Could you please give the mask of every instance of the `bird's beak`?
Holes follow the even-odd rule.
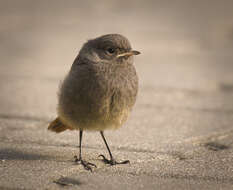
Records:
[[[138,55],[141,53],[138,51],[132,50],[128,52],[127,52],[117,55],[117,58],[127,56]]]

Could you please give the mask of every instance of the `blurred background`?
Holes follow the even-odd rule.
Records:
[[[197,85],[205,89],[207,85],[213,85],[215,81],[220,78],[224,81],[232,80],[232,75],[228,73],[232,71],[233,29],[233,2],[228,0],[198,0],[194,1],[188,0],[175,0],[171,1],[157,0],[139,1],[141,0],[127,1],[104,1],[98,2],[89,0],[85,1],[69,0],[70,1],[59,0],[41,1],[19,0],[0,1],[0,40],[1,74],[11,75],[15,76],[26,75],[29,77],[43,76],[55,79],[60,78],[69,68],[83,43],[87,40],[108,33],[119,33],[127,36],[130,40],[134,48],[139,50],[143,53],[137,60],[137,67],[143,83],[145,77],[150,76],[148,72],[154,73],[150,79],[150,84],[163,85],[179,78],[183,78],[183,84],[178,84],[183,88],[190,88],[194,85]],[[190,84],[190,80],[197,71],[202,79],[199,84],[195,84]],[[156,81],[156,75],[163,75],[163,81]],[[224,75],[217,76],[216,70],[224,70]],[[171,76],[170,69],[176,69]],[[212,84],[206,81],[212,78]],[[166,70],[160,70],[162,66]]]
[[[171,132],[169,127],[177,125],[176,130],[185,131],[184,138],[187,134],[187,130],[191,136],[198,126],[203,129],[212,122],[216,123],[215,118],[220,112],[233,113],[233,5],[233,1],[225,0],[177,0],[169,1],[159,0],[143,1],[139,0],[127,1],[121,1],[107,0],[103,1],[53,0],[48,1],[14,0],[2,1],[0,3],[0,84],[1,88],[0,99],[0,114],[2,118],[20,118],[50,121],[56,114],[56,106],[57,102],[56,95],[59,84],[69,70],[72,63],[83,43],[92,38],[109,33],[119,33],[125,35],[130,41],[134,49],[143,53],[135,58],[135,63],[140,79],[140,89],[137,103],[131,125],[140,127],[144,125],[150,127],[163,125],[168,127],[163,133],[158,129],[155,134],[160,131],[161,137],[165,140]],[[231,115],[227,115],[214,127],[208,130],[222,129],[230,126]],[[202,112],[213,113],[215,110],[215,114],[206,116],[207,120],[201,120]],[[138,130],[139,136],[144,133]],[[167,112],[162,110],[171,110]],[[140,122],[136,123],[140,118]]]

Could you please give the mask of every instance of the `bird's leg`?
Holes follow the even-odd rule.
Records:
[[[120,164],[126,164],[131,162],[128,160],[126,160],[121,162],[117,162],[113,157],[111,153],[110,149],[104,136],[103,131],[100,131],[100,133],[103,139],[108,151],[110,156],[110,160],[108,160],[104,155],[100,155],[98,156],[103,158],[103,162],[107,164],[113,165]]]
[[[87,170],[93,171],[92,170],[92,168],[90,166],[98,167],[94,164],[83,160],[82,159],[81,150],[82,136],[83,132],[84,131],[80,130],[79,137],[79,158],[76,156],[74,156],[76,164],[77,163],[83,165],[83,167]]]

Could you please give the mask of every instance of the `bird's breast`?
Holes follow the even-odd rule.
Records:
[[[60,92],[59,101],[59,106],[64,114],[70,120],[74,120],[77,125],[94,126],[98,123],[98,127],[100,125],[117,127],[123,124],[126,120],[135,102],[137,93],[138,85],[138,80],[136,72],[134,67],[124,68],[120,67],[112,68],[106,67],[102,67],[86,70],[82,70],[72,75],[68,75],[64,81],[61,88]]]

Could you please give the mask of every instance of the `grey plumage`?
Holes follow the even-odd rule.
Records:
[[[59,95],[58,116],[63,123],[73,129],[94,130],[102,130],[120,127],[126,120],[135,102],[138,88],[138,79],[135,68],[133,64],[133,57],[131,56],[116,58],[116,55],[125,52],[131,51],[131,47],[129,41],[124,37],[118,34],[112,34],[110,35],[105,35],[93,40],[91,40],[84,44],[73,64],[70,71],[61,86]],[[108,47],[117,49],[116,54],[112,55],[107,52]]]

